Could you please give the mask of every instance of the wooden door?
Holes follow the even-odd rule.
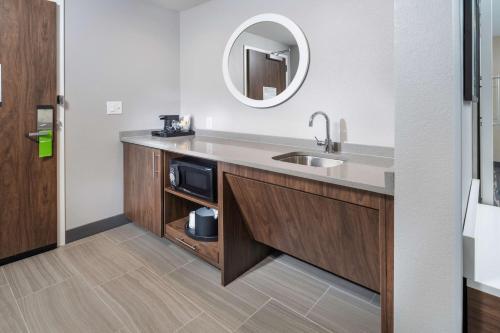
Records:
[[[247,50],[247,97],[257,100],[264,100],[264,88],[272,88],[276,89],[276,95],[278,95],[286,89],[286,78],[287,68],[285,59],[277,60],[270,58],[268,54],[253,50]]]
[[[0,260],[7,261],[13,256],[34,250],[56,245],[57,239],[57,158],[55,152],[56,136],[53,141],[53,156],[48,158],[38,158],[38,144],[26,138],[25,133],[37,131],[37,105],[45,105],[55,107],[57,88],[56,54],[57,50],[56,11],[56,3],[45,0],[0,0],[0,51],[2,103],[0,107]]]
[[[135,223],[159,236],[162,236],[162,201],[163,195],[161,150],[146,147],[132,144],[124,144],[124,208],[126,217]]]

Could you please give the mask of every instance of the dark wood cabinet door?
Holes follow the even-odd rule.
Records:
[[[57,38],[56,3],[45,0],[0,0],[0,63],[1,67],[0,126],[0,260],[35,250],[55,246],[57,239],[57,161],[56,150],[57,130],[53,134],[53,156],[40,158],[38,143],[24,137],[28,132],[37,132],[37,105],[43,105],[55,107],[57,90]]]
[[[225,174],[249,230],[255,240],[308,262],[376,291],[380,291],[379,215],[379,211],[374,209],[288,188],[228,174]]]
[[[162,181],[162,154],[161,150],[149,148],[142,146],[127,143],[123,145],[124,149],[124,205],[125,215],[136,224],[154,233],[159,236],[162,236],[162,196],[163,192]]]

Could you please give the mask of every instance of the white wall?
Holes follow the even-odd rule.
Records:
[[[157,115],[179,113],[179,14],[146,1],[128,0],[66,0],[66,97],[67,101],[66,122],[66,166],[67,230],[89,223],[123,213],[123,191],[122,146],[118,138],[119,131],[162,127]],[[123,100],[124,114],[117,116],[106,116],[106,101]]]
[[[356,1],[334,0],[254,0],[250,1],[214,0],[202,5],[181,13],[181,113],[194,115],[196,128],[206,128],[206,117],[213,117],[213,129],[227,131],[313,139],[315,135],[323,139],[325,130],[319,123],[312,129],[308,128],[308,118],[314,111],[323,110],[331,116],[334,126],[335,140],[339,137],[338,123],[343,117],[347,125],[347,142],[386,146],[394,146],[393,46],[393,0],[368,0]],[[311,64],[308,76],[300,91],[289,101],[276,108],[261,110],[246,107],[231,96],[224,83],[222,73],[222,55],[227,41],[235,29],[248,18],[266,12],[273,12],[288,16],[302,28],[309,42],[311,50]]]
[[[462,176],[461,157],[462,153],[461,134],[462,103],[461,68],[460,0],[423,0],[417,1],[395,0],[395,99],[396,103],[395,156],[395,332],[461,332],[462,314],[462,267],[461,218]]]

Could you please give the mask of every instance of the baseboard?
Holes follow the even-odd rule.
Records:
[[[127,224],[132,222],[123,214],[115,216],[98,221],[79,227],[72,229],[66,231],[66,243],[70,243],[108,230]]]
[[[22,260],[26,258],[40,254],[57,248],[57,244],[51,244],[46,246],[32,250],[22,253],[9,257],[2,259],[0,259],[0,266],[6,265],[16,261]]]

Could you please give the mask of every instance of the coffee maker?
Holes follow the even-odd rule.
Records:
[[[152,136],[167,137],[174,137],[194,135],[196,133],[190,129],[186,131],[182,129],[182,127],[180,124],[180,115],[162,115],[158,118],[164,122],[163,130],[157,131],[152,131]]]

